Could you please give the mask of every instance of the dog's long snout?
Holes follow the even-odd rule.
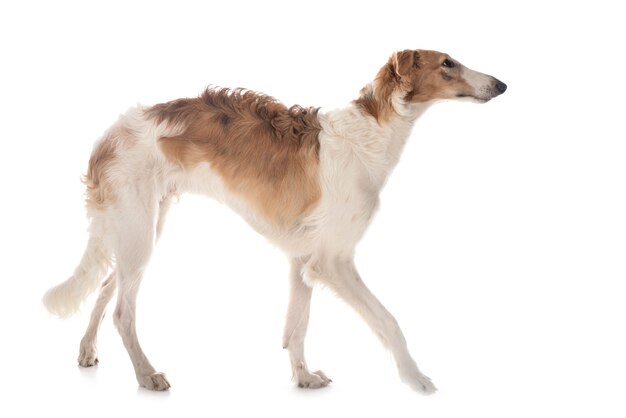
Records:
[[[479,102],[484,103],[504,93],[507,89],[507,85],[498,79],[492,76],[465,68],[464,67],[463,74],[465,82],[473,89],[472,93],[467,94],[463,92],[456,97],[470,97]]]

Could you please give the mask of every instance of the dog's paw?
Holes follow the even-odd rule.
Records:
[[[152,373],[154,374],[138,377],[139,385],[149,390],[159,391],[163,391],[168,390],[171,386],[163,373]]]
[[[430,378],[420,373],[414,376],[403,378],[404,382],[408,384],[412,389],[418,392],[422,393],[426,395],[434,394],[438,390],[432,382]]]
[[[333,381],[325,375],[322,371],[317,371],[312,373],[304,370],[297,376],[297,383],[298,387],[303,388],[310,388],[315,389],[324,387]]]
[[[89,367],[97,365],[99,362],[97,355],[97,348],[93,345],[81,344],[79,353],[78,362],[81,367]]]

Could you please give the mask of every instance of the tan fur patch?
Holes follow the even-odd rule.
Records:
[[[419,55],[418,66],[411,72],[408,78],[408,84],[409,88],[405,100],[416,103],[439,99],[451,99],[456,97],[460,94],[471,94],[473,90],[461,75],[462,65],[455,62],[454,68],[447,68],[442,66],[443,61],[450,58],[445,54],[435,51],[420,50],[416,51]]]
[[[395,112],[392,105],[392,94],[397,87],[397,80],[395,76],[394,64],[390,58],[388,63],[380,69],[373,83],[363,88],[360,93],[360,97],[353,102],[376,119],[379,123],[383,123],[389,120]]]
[[[392,101],[393,94],[399,92],[406,102],[418,103],[438,99],[448,99],[472,90],[465,80],[460,76],[461,65],[453,69],[442,68],[441,64],[447,55],[436,51],[420,50],[405,50],[394,53],[380,70],[372,83],[361,90],[361,96],[353,102],[366,113],[374,117],[380,124],[389,121],[395,113]]]
[[[114,162],[119,141],[116,135],[109,133],[97,143],[90,157],[87,174],[81,179],[87,188],[86,197],[87,207],[92,208],[103,207],[113,202],[113,196],[111,188],[111,182],[108,177],[111,171],[109,166]]]
[[[288,226],[314,206],[321,196],[319,181],[319,146],[318,135],[321,129],[317,117],[318,109],[295,106],[288,108],[273,98],[247,90],[208,89],[198,98],[177,100],[152,107],[145,112],[158,123],[165,122],[169,125],[183,126],[184,132],[177,136],[161,138],[159,142],[163,152],[169,160],[186,168],[191,168],[202,162],[207,162],[220,175],[228,189],[248,201],[268,219],[281,226]]]
[[[87,173],[82,178],[83,183],[87,186],[86,197],[87,208],[103,208],[115,202],[116,195],[114,188],[115,182],[113,178],[116,174],[116,170],[113,166],[118,158],[118,154],[132,147],[137,141],[134,132],[126,126],[123,120],[119,120],[96,144],[90,157]]]

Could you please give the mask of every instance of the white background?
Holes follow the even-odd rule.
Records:
[[[1,416],[133,416],[339,416],[622,417],[626,416],[626,306],[624,302],[626,273],[626,137],[624,133],[624,28],[617,2],[386,1],[370,2],[185,2],[168,2],[3,2],[0,8],[0,104],[1,276],[0,409]],[[197,95],[206,85],[243,86],[270,94],[288,103],[335,108],[351,101],[386,61],[392,51],[406,48],[436,49],[447,52],[471,68],[494,75],[510,85],[506,94],[487,104],[443,103],[429,110],[417,124],[402,159],[382,195],[381,211],[358,249],[357,260],[363,278],[400,322],[417,362],[441,389],[432,397],[419,396],[400,383],[388,354],[356,315],[325,289],[316,289],[307,349],[310,366],[323,369],[335,382],[319,391],[297,390],[291,382],[287,354],[280,345],[287,290],[286,258],[223,206],[204,198],[185,195],[170,213],[165,232],[143,282],[138,307],[139,338],[155,367],[167,373],[173,386],[169,393],[153,393],[137,388],[132,366],[108,315],[100,336],[100,366],[86,370],[78,368],[75,358],[94,298],[75,317],[63,322],[47,314],[39,302],[45,290],[71,274],[87,242],[81,181],[93,142],[129,106]]]

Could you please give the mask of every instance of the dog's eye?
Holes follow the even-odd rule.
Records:
[[[442,64],[442,66],[449,68],[453,68],[455,67],[455,63],[449,59],[445,59]]]

